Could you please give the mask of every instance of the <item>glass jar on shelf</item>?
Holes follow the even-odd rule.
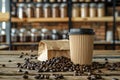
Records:
[[[43,12],[44,16],[44,18],[48,18],[51,17],[51,5],[49,4],[45,4],[43,10],[44,14]]]
[[[67,4],[64,3],[60,5],[60,17],[63,18],[68,17]]]
[[[34,0],[34,2],[42,2],[42,0]]]
[[[18,32],[16,28],[12,28],[11,31],[11,41],[14,42],[18,42]]]
[[[72,0],[72,2],[78,2],[78,0]]]
[[[25,0],[18,0],[18,2],[25,2]]]
[[[48,29],[44,28],[42,30],[41,28],[41,33],[40,37],[41,35],[41,40],[49,40],[50,38],[50,31],[49,33]]]
[[[17,13],[16,15],[17,12],[16,7],[14,4],[11,4],[12,8],[11,11],[11,15],[12,17],[16,17]]]
[[[26,2],[33,2],[33,0],[26,0]]]
[[[62,0],[57,0],[57,2],[62,2]]]
[[[43,2],[49,2],[49,0],[43,0]]]
[[[34,7],[32,3],[28,3],[30,4],[27,4],[26,12],[27,18],[31,18],[34,17]]]
[[[35,13],[35,17],[38,18],[43,17],[43,5],[41,3],[37,3],[39,4],[36,4]]]
[[[22,19],[26,17],[25,8],[25,4],[21,3],[20,2],[17,6],[17,14],[18,18]]]
[[[37,29],[33,28],[31,30],[31,42],[38,42],[38,33]]]
[[[60,17],[60,13],[59,4],[53,4],[52,7],[52,16],[53,18]]]
[[[96,3],[91,3],[90,5],[89,12],[89,16],[92,17],[96,17],[97,15],[97,8],[95,7],[97,7]]]
[[[6,42],[6,33],[4,29],[1,29],[0,32],[0,42]]]
[[[51,39],[54,40],[58,40],[59,38],[58,31],[55,29],[54,28],[51,32]]]
[[[67,2],[67,0],[63,0],[63,2]]]
[[[89,11],[88,4],[86,3],[82,3],[81,6],[81,17],[83,18],[88,17],[89,13]]]
[[[18,2],[18,0],[12,0],[13,4],[14,3]]]
[[[80,8],[79,4],[73,4],[72,11],[72,17],[80,17]]]
[[[98,15],[96,16],[100,17],[104,17],[105,15],[105,8],[104,10],[105,5],[103,3],[99,3],[98,6],[97,13]]]
[[[79,2],[85,2],[85,0],[79,0]]]
[[[19,41],[22,42],[27,42],[27,30],[25,28],[21,28],[19,34]]]
[[[62,39],[68,39],[68,30],[63,30],[62,33]]]
[[[91,2],[91,0],[85,0],[85,2]]]
[[[50,0],[50,2],[56,2],[56,0]]]

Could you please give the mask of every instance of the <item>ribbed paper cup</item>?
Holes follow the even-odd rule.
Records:
[[[69,37],[70,41],[69,39],[70,45],[70,56],[73,63],[83,65],[91,65],[92,61],[93,49],[94,33],[92,29],[71,29],[69,35]]]

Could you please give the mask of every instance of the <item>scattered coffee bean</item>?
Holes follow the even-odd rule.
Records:
[[[20,55],[19,58],[23,58],[23,55]]]
[[[4,64],[2,64],[2,67],[6,67],[6,65]]]
[[[24,74],[28,74],[28,71],[25,71]]]
[[[28,79],[28,75],[23,75],[24,80],[25,79]]]
[[[21,63],[17,63],[17,67],[20,67],[21,65]]]
[[[41,75],[39,74],[34,77],[36,79],[40,79]]]
[[[20,68],[18,71],[19,72],[23,72]]]
[[[12,60],[8,60],[8,62],[12,62]]]

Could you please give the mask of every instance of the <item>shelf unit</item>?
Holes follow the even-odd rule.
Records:
[[[27,18],[21,19],[13,17],[11,19],[12,22],[68,22],[69,20],[69,18]],[[72,22],[113,22],[114,21],[112,16],[106,16],[108,17],[103,17],[97,18],[99,17],[89,18],[91,17],[83,18],[79,18],[81,17],[76,18],[72,18]],[[120,17],[117,17],[116,20],[116,22],[120,22]]]
[[[113,48],[114,50],[116,45],[115,38],[115,33],[114,33],[116,29],[116,22],[120,22],[120,17],[117,17],[116,19],[115,14],[115,7],[120,5],[115,3],[119,1],[115,0],[112,1],[114,2],[110,3],[106,1],[108,0],[105,1],[107,2],[101,2],[105,4],[106,4],[107,8],[108,6],[113,7],[113,11],[114,15],[112,16],[107,16],[99,18],[97,17],[93,18],[87,17],[89,18],[72,18],[72,4],[81,3],[86,3],[90,4],[88,3],[94,3],[92,2],[72,2],[72,0],[67,1],[69,2],[62,2],[59,4],[64,3],[68,4],[68,11],[69,15],[68,13],[68,18],[27,18],[21,19],[14,17],[10,17],[10,21],[13,22],[17,23],[18,22],[23,22],[21,23],[26,22],[68,22],[69,27],[69,31],[73,26],[72,25],[73,22],[105,22],[106,24],[106,28],[105,32],[107,29],[107,22],[113,22],[113,42],[109,42],[103,41],[104,42],[96,41],[95,40],[94,44],[110,44]],[[11,43],[11,39],[9,39],[9,44],[10,46],[15,45],[23,45],[21,44],[25,45],[23,44],[28,45],[33,45],[33,44],[37,45],[38,43],[39,42],[33,43],[28,43],[30,42],[26,43]],[[93,2],[95,3],[99,3],[100,2]],[[49,4],[53,4],[55,3],[51,3]],[[9,3],[12,4],[12,2]],[[32,3],[35,4],[37,3]],[[117,44],[119,44],[118,42]]]
[[[1,13],[0,11],[0,22],[8,22],[10,18],[10,14],[8,12],[4,13]]]

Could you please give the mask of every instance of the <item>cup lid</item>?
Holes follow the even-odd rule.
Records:
[[[72,35],[83,34],[90,35],[94,35],[95,34],[93,30],[94,29],[90,29],[80,28],[73,28],[72,30],[71,28],[69,34]]]

